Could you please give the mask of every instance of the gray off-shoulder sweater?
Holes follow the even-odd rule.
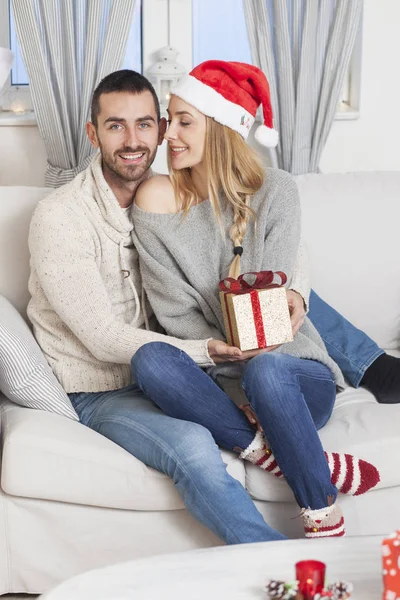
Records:
[[[185,217],[182,212],[162,214],[146,212],[134,204],[133,210],[134,226],[132,236],[139,255],[143,285],[156,317],[168,335],[186,339],[203,339],[208,338],[225,339],[223,319],[220,305],[218,282],[227,276],[233,257],[233,244],[229,237],[229,230],[233,221],[232,210],[227,206],[222,213],[222,232],[213,213],[210,202],[206,200],[192,207]],[[244,250],[241,261],[241,272],[269,270],[286,272],[288,279],[287,288],[298,290],[303,296],[308,298],[309,290],[305,289],[306,282],[297,281],[293,286],[292,278],[300,241],[300,207],[297,188],[291,176],[286,172],[274,169],[266,169],[264,183],[252,199],[251,206],[257,215],[256,226],[251,219],[242,244]],[[321,362],[329,367],[338,386],[344,387],[344,379],[337,365],[329,356],[322,340],[312,323],[307,317],[294,341],[281,346],[275,351]],[[212,370],[231,377],[238,373],[237,364],[225,367],[219,365]]]

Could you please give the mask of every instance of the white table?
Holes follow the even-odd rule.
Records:
[[[381,561],[381,536],[312,540],[299,540],[230,546],[163,555],[124,563],[88,572],[67,581],[43,596],[40,600],[236,600],[267,599],[264,589],[266,580],[270,578],[274,579],[293,580],[295,571],[294,565],[298,560],[309,559],[321,560],[327,564],[327,579],[330,584],[338,579],[350,581],[355,585],[352,600],[380,600],[382,596]]]

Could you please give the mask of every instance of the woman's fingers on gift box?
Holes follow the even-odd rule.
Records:
[[[303,324],[304,322],[304,318],[303,318],[294,325],[292,325],[292,330],[293,336],[294,338]]]
[[[287,290],[287,297],[290,315],[292,327],[293,336],[295,336],[304,322],[304,318],[306,313],[303,299],[301,295],[297,292],[293,290]]]

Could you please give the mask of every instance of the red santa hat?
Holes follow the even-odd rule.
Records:
[[[239,133],[245,140],[254,122],[258,106],[262,104],[264,124],[258,127],[255,134],[257,141],[267,147],[275,147],[278,143],[279,137],[278,133],[273,127],[273,120],[269,84],[263,72],[258,68],[250,64],[215,60],[211,60],[201,63],[181,79],[171,93],[181,98],[204,114]]]

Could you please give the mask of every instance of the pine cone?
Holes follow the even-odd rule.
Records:
[[[268,581],[266,586],[266,590],[268,594],[271,598],[277,598],[281,600],[285,592],[285,582],[276,580],[271,580],[269,581]]]
[[[331,585],[327,588],[332,592],[332,598],[335,600],[345,600],[350,597],[351,593],[353,590],[353,586],[350,582],[338,581]]]

